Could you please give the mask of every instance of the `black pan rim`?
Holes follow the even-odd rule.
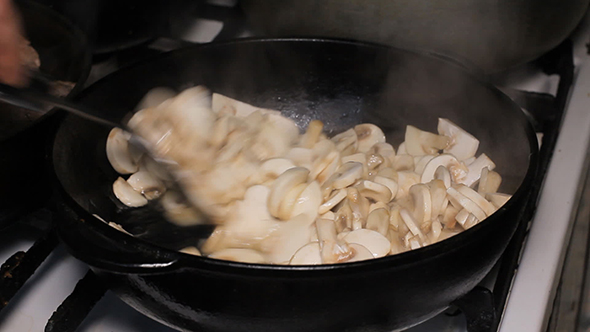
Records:
[[[275,272],[280,274],[305,273],[335,272],[340,273],[344,271],[351,273],[367,271],[367,267],[377,269],[400,265],[408,266],[435,259],[439,256],[458,249],[477,239],[470,234],[485,232],[492,224],[502,218],[502,211],[511,208],[523,211],[525,206],[518,207],[514,206],[529,194],[529,190],[534,179],[538,162],[538,144],[532,126],[519,107],[507,96],[497,88],[459,63],[440,57],[435,53],[424,51],[408,50],[367,42],[362,42],[345,39],[323,38],[294,38],[244,38],[236,40],[216,42],[193,46],[160,54],[154,57],[140,61],[111,74],[96,82],[76,96],[75,100],[79,100],[112,78],[127,70],[138,67],[164,57],[172,56],[184,52],[191,52],[196,49],[218,47],[240,43],[298,42],[311,43],[325,43],[344,44],[375,48],[397,52],[401,52],[431,59],[445,65],[450,65],[461,71],[467,76],[496,94],[517,113],[529,139],[529,165],[523,180],[511,199],[498,211],[473,227],[447,239],[421,248],[394,255],[364,261],[349,263],[312,265],[277,265],[244,263],[220,260],[186,254],[161,247],[118,231],[99,220],[86,211],[72,199],[57,179],[60,192],[64,194],[69,206],[74,209],[81,219],[92,221],[97,229],[111,237],[133,243],[163,253],[166,257],[170,257],[170,264],[166,264],[165,269],[200,268],[230,273],[259,272]],[[101,263],[84,256],[79,258],[100,267]],[[153,270],[159,270],[159,266],[155,266]],[[513,234],[517,224],[512,227]],[[130,268],[134,267],[131,263]]]

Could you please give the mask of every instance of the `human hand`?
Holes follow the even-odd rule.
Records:
[[[0,82],[7,84],[18,86],[24,85],[26,81],[25,71],[21,63],[20,54],[20,44],[22,40],[20,17],[11,0],[0,0]]]

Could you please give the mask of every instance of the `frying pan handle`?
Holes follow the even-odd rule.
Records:
[[[171,272],[180,268],[179,262],[182,254],[162,249],[132,237],[88,215],[84,217],[74,211],[65,203],[60,203],[60,214],[57,223],[58,234],[73,256],[85,262],[94,268],[117,274],[149,274]]]

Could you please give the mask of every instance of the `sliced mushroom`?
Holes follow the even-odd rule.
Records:
[[[331,211],[328,211],[324,213],[319,215],[319,218],[325,219],[334,220],[336,219],[336,215],[335,213]]]
[[[447,207],[448,203],[448,199],[446,197],[447,193],[446,192],[446,188],[442,180],[433,180],[427,184],[430,191],[431,200],[432,206],[432,211],[431,215],[432,219],[434,219],[444,212]]]
[[[456,223],[456,216],[460,210],[451,205],[448,205],[446,209],[444,211],[442,217],[442,222],[445,226],[447,228],[454,228],[454,227]]]
[[[390,163],[393,163],[393,158],[396,154],[395,150],[391,144],[387,143],[376,143],[369,151],[370,154],[378,154],[387,159],[388,159]]]
[[[406,147],[406,146],[405,142],[403,142],[398,146],[397,153],[399,155],[403,155],[408,154]]]
[[[166,190],[164,184],[150,173],[146,171],[139,171],[130,176],[127,181],[132,187],[136,191],[142,194],[149,200],[155,199],[161,196]]]
[[[347,190],[345,189],[341,189],[334,191],[330,197],[319,207],[319,213],[322,214],[326,213],[333,208],[343,200],[347,197]]]
[[[437,220],[436,220],[432,222],[431,226],[431,230],[428,236],[430,243],[435,243],[439,240],[442,230],[442,224]]]
[[[357,151],[365,153],[369,151],[376,143],[385,143],[385,136],[382,130],[378,126],[368,123],[363,124],[355,125],[354,130],[358,139],[358,146]]]
[[[322,202],[322,197],[320,188],[316,181],[313,181],[307,185],[307,186],[299,196],[295,204],[291,213],[291,219],[299,215],[305,215],[310,225],[313,221],[317,218],[319,208]]]
[[[278,214],[276,217],[282,220],[287,220],[291,218],[294,207],[303,191],[307,188],[308,184],[306,183],[301,183],[292,188],[283,198],[280,204]]]
[[[488,201],[482,196],[478,193],[472,189],[466,186],[462,185],[458,185],[456,189],[459,192],[469,199],[476,203],[485,213],[488,216],[492,214],[496,211],[496,207]]]
[[[463,208],[456,214],[455,219],[461,226],[466,229],[465,224],[470,215],[469,211]]]
[[[458,205],[462,207],[471,213],[475,215],[478,220],[482,220],[486,218],[485,212],[474,202],[452,187],[449,187],[447,191],[449,199],[454,205]]]
[[[398,231],[399,229],[400,224],[404,223],[401,219],[400,211],[400,207],[398,206],[392,206],[390,210],[390,214],[389,223],[391,227],[394,231]]]
[[[414,209],[413,213],[414,219],[419,225],[423,223],[431,220],[432,216],[432,203],[430,191],[429,187],[426,184],[421,183],[413,185],[410,189],[409,192],[414,204]]]
[[[336,151],[334,151],[329,154],[325,158],[327,162],[326,166],[319,172],[315,178],[321,186],[337,171],[341,164],[340,153]],[[320,165],[317,169],[321,169]]]
[[[269,263],[277,263],[282,264],[290,261],[292,257],[298,249],[308,243],[312,233],[313,221],[309,222],[309,216],[305,214],[300,214],[292,219],[277,224],[270,235],[264,238],[261,243],[261,247],[266,256]]]
[[[324,126],[322,122],[318,120],[312,120],[309,124],[305,133],[301,138],[300,146],[302,147],[311,149],[315,145],[319,138],[322,132]]]
[[[130,207],[139,207],[147,204],[147,199],[140,193],[134,190],[132,186],[126,181],[123,178],[119,177],[113,184],[112,188],[115,195],[122,203]]]
[[[390,218],[388,209],[383,208],[379,208],[369,213],[366,224],[366,229],[374,230],[385,236],[387,236],[389,229],[389,218]]]
[[[444,136],[437,135],[426,131],[423,131],[413,126],[409,125],[406,126],[405,141],[407,152],[413,156],[418,156],[430,154],[435,154],[448,147],[449,142],[449,138]]]
[[[361,195],[375,202],[379,202],[379,201],[387,203],[391,200],[392,194],[390,189],[384,185],[372,181],[366,180],[362,180],[357,186],[359,191]]]
[[[391,196],[390,201],[394,199],[398,192],[399,187],[397,182],[389,178],[378,175],[374,177],[373,181],[386,187],[390,190],[391,194]]]
[[[188,206],[182,200],[182,196],[177,193],[173,191],[167,191],[158,201],[164,209],[165,214],[168,220],[178,225],[183,226],[189,226],[201,223],[202,221],[198,213]]]
[[[466,229],[468,229],[474,226],[481,221],[474,216],[474,215],[470,213],[468,217],[463,226]]]
[[[439,166],[436,170],[434,174],[434,178],[440,180],[442,180],[445,186],[445,188],[449,188],[451,185],[451,175],[448,169],[444,166]]]
[[[345,199],[335,214],[335,218],[334,218],[336,226],[338,232],[342,232],[345,228],[352,229],[353,212],[348,200]]]
[[[350,244],[355,243],[359,244],[365,247],[372,253],[374,258],[382,257],[388,254],[391,248],[391,244],[389,240],[384,236],[378,232],[372,230],[366,229],[358,229],[351,232],[344,237],[345,242]]]
[[[301,167],[296,167],[287,170],[278,177],[273,184],[270,190],[270,194],[268,197],[268,210],[272,216],[278,217],[280,205],[286,194],[296,186],[307,181],[307,178],[309,174],[309,170]]]
[[[436,155],[426,155],[424,156],[419,156],[415,157],[414,161],[415,165],[414,171],[418,174],[422,174],[423,173],[426,166],[432,159],[436,157]]]
[[[322,187],[322,192],[325,198],[331,194],[332,189],[340,189],[348,187],[354,183],[362,177],[363,167],[362,163],[354,162],[347,162],[342,164],[334,174],[326,181]]]
[[[233,261],[238,262],[251,263],[258,264],[266,262],[265,258],[262,254],[257,251],[251,249],[239,248],[227,248],[213,253],[207,256],[210,258]]]
[[[373,211],[377,209],[381,209],[382,208],[388,210],[389,210],[389,205],[383,202],[377,202],[372,204],[369,207],[369,214]]]
[[[491,171],[486,167],[484,167],[481,172],[478,188],[478,193],[483,195],[487,193],[496,193],[500,186],[502,181],[501,176],[497,172]]]
[[[373,253],[363,245],[356,243],[350,243],[348,245],[353,254],[352,255],[348,262],[352,262],[361,261],[374,258]]]
[[[466,179],[468,174],[468,168],[452,155],[448,154],[442,154],[435,157],[427,163],[422,174],[421,178],[421,182],[426,183],[431,181],[435,178],[435,174],[438,168],[442,166],[449,170],[452,180],[460,183]]]
[[[413,171],[415,167],[414,166],[414,159],[411,155],[403,154],[398,154],[392,158],[392,168],[397,171]]]
[[[414,236],[419,236],[421,240],[425,240],[425,236],[424,235],[420,229],[417,223],[408,210],[404,209],[401,209],[400,212],[401,219],[405,222],[404,223],[410,231]]]
[[[287,152],[284,158],[291,160],[296,166],[305,168],[309,170],[312,169],[313,157],[313,151],[310,149],[298,147],[294,147]]]
[[[128,141],[128,134],[119,128],[113,128],[108,135],[106,146],[106,151],[107,157],[114,170],[121,174],[130,174],[135,172],[139,169],[138,160],[131,153]]]
[[[358,143],[358,139],[355,130],[352,128],[335,136],[331,140],[336,144],[336,148],[341,154],[343,156],[349,155],[354,153],[357,151]]]
[[[190,247],[186,247],[178,251],[180,252],[188,254],[197,256],[201,256],[202,255],[200,251],[196,247],[192,246],[188,246]]]
[[[498,209],[502,207],[512,196],[507,194],[499,193],[488,193],[487,195],[486,193],[486,198]]]
[[[259,108],[223,95],[215,93],[213,93],[211,105],[212,111],[218,114],[229,114],[238,116],[242,117],[246,117],[252,113],[258,111],[265,114],[274,113],[279,113],[276,111]]]
[[[295,265],[317,265],[322,264],[321,251],[320,246],[318,242],[311,242],[298,249],[295,253],[288,264]]]
[[[421,182],[420,179],[420,175],[413,172],[407,171],[398,171],[398,191],[397,196],[396,194],[397,199],[401,199],[407,195],[411,186]]]
[[[462,180],[456,181],[470,187],[478,181],[481,175],[483,168],[489,168],[489,170],[493,170],[496,166],[494,162],[483,152],[475,161],[468,166],[468,172],[466,177]]]
[[[450,138],[449,145],[443,152],[455,155],[458,160],[462,161],[475,156],[479,146],[479,141],[470,134],[449,120],[444,118],[439,118],[437,130],[439,134]]]
[[[331,264],[346,261],[353,255],[353,253],[345,242],[340,240],[337,237],[336,226],[333,220],[319,219],[316,222],[316,226],[321,252],[322,262],[324,263]]]
[[[386,160],[384,157],[378,154],[368,154],[367,159],[367,167],[369,170],[373,170],[383,164]]]
[[[260,166],[260,172],[264,178],[269,178],[274,179],[289,169],[296,167],[290,159],[284,158],[272,158],[263,162]]]

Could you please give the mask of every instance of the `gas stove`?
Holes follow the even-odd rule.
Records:
[[[529,117],[537,132],[541,148],[541,164],[536,186],[526,214],[505,254],[481,285],[463,299],[462,311],[453,306],[443,313],[409,330],[413,332],[461,331],[522,331],[567,330],[558,324],[573,324],[563,319],[563,284],[571,280],[570,266],[579,266],[572,263],[564,264],[572,255],[572,229],[583,229],[584,225],[576,221],[586,177],[588,144],[590,139],[590,113],[587,109],[590,98],[590,59],[585,44],[590,36],[590,16],[587,15],[579,29],[565,42],[538,60],[495,76],[490,79],[518,103]],[[43,208],[30,212],[9,228],[0,232],[0,261],[5,261],[0,272],[0,331],[107,331],[130,332],[148,331],[161,332],[173,330],[137,312],[104,288],[85,265],[68,254],[51,228],[52,213],[50,204]],[[202,11],[190,26],[171,28],[170,34],[129,49],[96,57],[87,85],[122,67],[157,54],[195,43],[205,43],[214,40],[252,36],[242,25],[226,19],[236,1],[215,1],[217,10]],[[581,289],[586,289],[584,277],[578,279],[577,301],[585,304]],[[577,314],[585,306],[579,305],[574,324],[585,322],[583,314]],[[586,263],[584,250],[580,262]]]

